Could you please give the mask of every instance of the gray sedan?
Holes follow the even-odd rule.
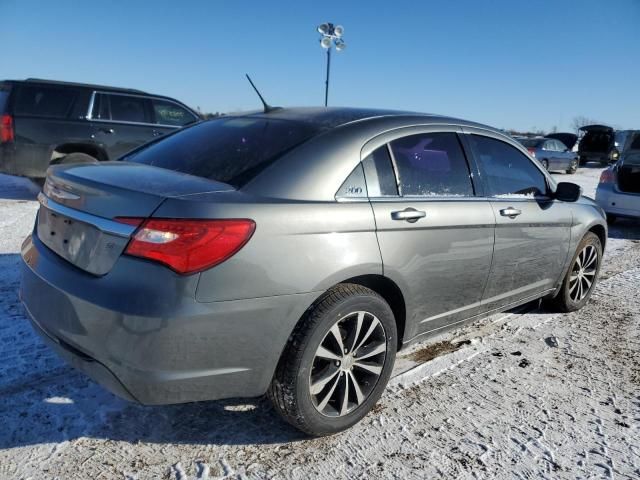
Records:
[[[36,331],[69,362],[121,397],[149,405],[268,395],[287,422],[312,435],[326,435],[348,428],[363,418],[379,399],[391,374],[397,350],[441,331],[543,297],[551,308],[566,312],[584,307],[597,280],[607,234],[604,212],[572,183],[556,183],[517,141],[488,126],[446,117],[404,112],[334,108],[282,109],[203,122],[133,151],[118,162],[50,168],[33,232],[24,242],[21,295]]]
[[[524,138],[518,140],[522,145],[526,147],[530,154],[538,160],[547,171],[563,171],[569,174],[575,173],[578,168],[578,157],[576,153],[571,151],[566,145],[559,140],[548,138]]]
[[[619,217],[640,219],[640,133],[636,133],[628,148],[624,152],[618,162],[602,172],[596,192],[596,201],[606,212],[609,223],[613,222]]]

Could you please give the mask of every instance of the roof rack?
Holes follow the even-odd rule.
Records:
[[[36,78],[27,78],[24,82],[28,82],[44,84],[59,85],[79,87],[86,88],[106,90],[126,92],[142,94],[146,94],[148,93],[137,89],[124,88],[120,87],[114,87],[101,85],[89,84],[74,82],[60,81]]]

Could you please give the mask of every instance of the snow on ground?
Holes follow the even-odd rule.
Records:
[[[414,347],[399,360],[397,373],[376,409],[360,424],[338,436],[311,441],[281,422],[263,399],[211,402],[161,407],[141,407],[118,399],[60,361],[32,332],[17,299],[19,247],[31,228],[37,207],[34,188],[26,181],[0,175],[0,420],[0,479],[142,479],[284,478],[640,478],[640,223],[622,221],[612,228],[601,280],[590,304],[580,312],[562,315],[534,309],[498,315]],[[594,188],[601,169],[580,169],[578,175],[557,175],[558,180],[578,181],[589,195]]]

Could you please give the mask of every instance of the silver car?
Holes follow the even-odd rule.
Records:
[[[24,241],[21,297],[37,332],[68,361],[119,396],[148,405],[267,395],[287,421],[311,435],[326,435],[348,428],[363,418],[379,399],[391,374],[397,350],[435,333],[543,297],[560,312],[583,308],[596,282],[608,230],[602,210],[571,183],[556,183],[519,143],[490,127],[446,117],[404,112],[334,108],[308,108],[226,117],[194,125],[130,153],[119,162],[52,167],[49,171],[33,233]]]
[[[605,211],[610,224],[619,217],[634,218],[640,218],[640,132],[632,134],[628,147],[617,162],[602,172],[596,192],[596,201]]]

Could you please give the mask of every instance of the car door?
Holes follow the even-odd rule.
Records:
[[[555,147],[555,140],[545,140],[542,145],[542,148],[544,152],[544,158],[546,158],[548,162],[548,171],[557,170],[559,161],[558,153]]]
[[[558,149],[555,140],[545,140],[545,149],[548,153],[549,161],[549,170],[557,170],[561,168],[562,162],[561,153]]]
[[[466,138],[480,170],[484,188],[496,218],[495,245],[491,271],[482,303],[490,310],[535,298],[554,289],[559,279],[568,254],[572,213],[570,205],[553,199],[550,190],[551,180],[520,148],[498,136],[486,131],[464,128],[468,132]]]
[[[554,143],[554,149],[556,153],[556,169],[566,171],[569,167],[575,155],[567,149],[566,145],[564,145],[561,141],[557,140],[552,140]]]
[[[406,338],[464,320],[480,312],[482,295],[488,278],[493,251],[495,218],[489,201],[476,196],[470,168],[454,127],[430,128],[421,129],[403,129],[389,132],[369,143],[362,152],[367,156],[363,161],[369,197],[374,213],[383,265],[384,274],[398,284],[404,293],[407,312]]]
[[[152,98],[151,101],[153,113],[153,120],[155,127],[153,132],[154,136],[160,136],[171,133],[180,128],[198,121],[198,117],[192,112],[175,102],[167,99],[157,98]]]
[[[154,138],[154,127],[152,120],[151,104],[149,98],[141,95],[135,95],[106,92],[95,92],[91,112],[92,138],[97,143],[106,151],[110,160],[116,159],[133,149],[149,141]]]

